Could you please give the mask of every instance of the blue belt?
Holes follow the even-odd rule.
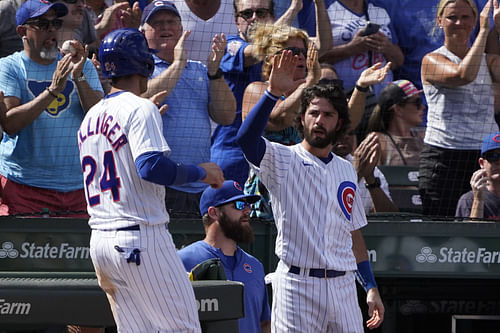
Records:
[[[126,227],[116,229],[116,231],[129,231],[140,230],[140,225],[138,224],[136,225],[134,225]]]
[[[334,278],[336,277],[345,275],[345,271],[330,270],[324,269],[320,269],[313,268],[309,269],[309,276],[311,277],[324,278]],[[300,275],[301,268],[292,265],[289,270],[290,273]]]

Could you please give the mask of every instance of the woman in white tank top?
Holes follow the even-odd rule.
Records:
[[[495,27],[500,30],[500,12],[498,0],[489,0],[479,15],[480,29],[476,39],[471,47],[469,41],[478,17],[478,11],[473,0],[441,0],[438,6],[437,26],[444,31],[445,41],[443,46],[425,56],[422,61],[422,81],[428,106],[428,117],[424,148],[421,155],[419,187],[425,215],[453,216],[460,195],[469,190],[469,179],[476,167],[482,141],[485,135],[499,130],[494,119],[494,101],[491,82],[500,82],[500,56],[496,54],[485,54],[486,45],[490,28],[490,18],[492,11],[496,22]]]

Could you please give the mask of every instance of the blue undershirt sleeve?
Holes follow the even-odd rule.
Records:
[[[167,157],[161,152],[146,152],[137,157],[135,162],[137,171],[142,179],[161,185],[180,185],[185,183],[198,181],[203,179],[206,177],[206,173],[204,169],[195,165],[185,165],[178,163],[176,163]]]
[[[266,90],[264,94],[261,98],[249,113],[239,129],[236,139],[249,162],[256,166],[259,166],[265,153],[266,147],[265,141],[262,137],[262,135],[268,122],[269,116],[279,97],[273,95]]]

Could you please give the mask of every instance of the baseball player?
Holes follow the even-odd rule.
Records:
[[[301,82],[292,80],[297,60],[289,51],[284,51],[281,56],[275,56],[268,88],[260,100],[251,111],[239,131],[237,139],[246,157],[270,193],[275,220],[278,233],[275,251],[280,260],[273,283],[272,332],[364,332],[362,316],[358,303],[355,280],[357,271],[366,290],[370,318],[367,322],[367,328],[376,328],[383,322],[384,308],[371,269],[363,237],[359,229],[367,223],[361,202],[356,194],[357,175],[352,165],[331,152],[335,137],[343,133],[349,126],[348,110],[345,96],[340,88],[329,85],[315,85],[304,90],[301,105],[299,130],[303,132],[304,140],[297,145],[287,146],[270,142],[261,137],[271,111],[279,97]]]
[[[219,167],[211,162],[197,166],[177,164],[166,157],[170,151],[162,133],[162,123],[158,109],[151,101],[138,97],[147,88],[147,81],[154,68],[153,53],[143,35],[137,29],[117,29],[107,35],[100,46],[99,55],[103,75],[112,79],[112,89],[105,98],[88,111],[77,134],[91,229],[90,252],[100,286],[107,294],[119,332],[200,332],[200,327],[194,293],[167,228],[169,218],[164,203],[164,185],[201,180],[217,188],[222,185],[223,177]]]
[[[193,243],[181,249],[178,253],[187,271],[191,272],[195,266],[210,258],[220,258],[227,278],[233,281],[241,281],[244,285],[244,304],[245,316],[239,320],[239,333],[265,333],[270,332],[270,316],[269,301],[265,279],[264,267],[257,259],[240,248],[237,243],[252,243],[254,239],[253,229],[250,224],[251,205],[259,200],[259,195],[246,195],[239,183],[233,180],[226,180],[221,188],[215,189],[208,187],[204,190],[200,200],[200,212],[202,216],[205,233],[205,239]]]

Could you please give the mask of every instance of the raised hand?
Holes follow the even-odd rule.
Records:
[[[126,10],[129,6],[128,2],[118,2],[104,10],[101,21],[97,24],[96,29],[102,32],[100,33],[106,33],[112,29],[116,24],[118,18],[119,18],[120,14],[119,14],[122,10]]]
[[[293,91],[301,84],[305,82],[305,79],[294,80],[294,75],[295,71],[298,61],[298,57],[293,55],[290,50],[285,50],[280,54],[274,55],[272,60],[273,64],[270,75],[269,80],[269,92],[276,96],[280,96],[289,91]]]
[[[306,79],[308,86],[318,83],[321,76],[321,68],[319,63],[318,54],[318,50],[313,42],[309,42],[307,53],[307,57],[306,61],[307,71],[308,71]]]
[[[203,163],[199,165],[199,166],[203,168],[206,173],[206,177],[201,181],[209,185],[214,188],[218,188],[222,187],[224,180],[223,172],[222,171],[218,165],[214,163]]]
[[[496,15],[498,16],[498,5],[497,0],[488,0],[483,8],[480,13],[479,26],[480,30],[484,30],[489,31],[490,27],[490,16],[493,11],[493,16],[495,20],[496,21],[495,14],[497,11]],[[496,26],[496,22],[495,23],[495,27]]]
[[[226,38],[224,33],[220,33],[220,37],[217,33],[213,38],[212,49],[208,59],[207,65],[208,73],[211,75],[215,75],[218,69],[223,56],[225,52],[226,45],[227,43]]]
[[[82,73],[86,60],[88,56],[88,46],[83,47],[83,46],[79,41],[75,40],[70,40],[70,44],[76,51],[76,53],[71,57],[72,67],[71,73],[74,79],[75,78],[80,77]]]
[[[357,85],[363,87],[367,87],[384,81],[387,75],[390,70],[391,62],[388,62],[383,68],[381,62],[379,62],[364,70],[357,81]]]
[[[128,7],[121,11],[120,19],[124,27],[134,28],[138,29],[140,25],[141,20],[142,12],[139,6],[139,2],[137,1],[131,6],[133,7]]]
[[[359,179],[364,178],[368,182],[367,178],[373,177],[374,168],[377,164],[380,157],[379,141],[377,136],[373,131],[363,140],[353,153],[354,157],[353,164],[356,170]]]
[[[185,49],[185,43],[186,39],[190,36],[191,31],[189,30],[185,30],[182,35],[177,42],[174,49],[174,61],[180,61],[183,63],[183,67],[184,67],[187,61],[187,53]]]
[[[67,79],[73,68],[72,62],[72,58],[71,54],[66,54],[62,59],[57,62],[56,70],[54,72],[52,77],[52,81],[49,87],[50,91],[57,95],[63,90],[66,84]]]
[[[497,32],[500,31],[500,8],[498,0],[493,0],[494,9],[493,10],[493,14],[494,26]]]

